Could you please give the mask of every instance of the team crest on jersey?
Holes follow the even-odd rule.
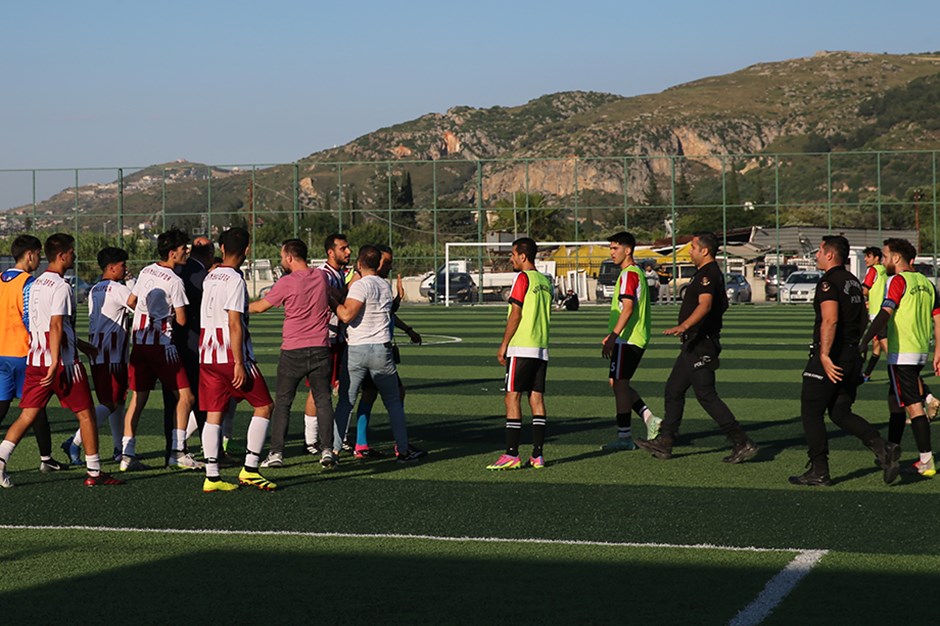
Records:
[[[825,292],[829,291],[831,287],[830,283],[823,281],[821,284],[821,290]]]
[[[707,286],[710,284],[710,280],[706,277],[701,278],[701,282],[702,286]]]

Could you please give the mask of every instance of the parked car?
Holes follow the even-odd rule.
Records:
[[[775,299],[779,291],[780,282],[777,271],[779,266],[779,274],[784,282],[793,272],[799,271],[799,266],[792,264],[785,264],[781,265],[771,265],[767,266],[767,272],[765,278],[765,295],[767,299]]]
[[[728,273],[726,276],[726,292],[729,301],[734,303],[751,302],[752,298],[752,290],[750,285],[742,273]]]
[[[789,275],[780,290],[780,301],[784,303],[811,303],[813,300],[816,286],[822,276],[822,272],[814,271],[799,271]]]
[[[451,272],[449,275],[449,298],[452,301],[463,302],[473,302],[477,301],[477,287],[469,273]],[[439,299],[443,300],[445,292],[445,277],[444,273],[439,273],[434,282],[428,289],[427,296],[430,302],[435,302]],[[440,286],[440,296],[438,296],[438,286]]]

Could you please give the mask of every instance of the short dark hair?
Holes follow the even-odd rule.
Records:
[[[287,254],[296,258],[307,260],[308,250],[306,243],[299,239],[292,238],[286,240],[282,243],[282,247]]]
[[[41,251],[43,248],[42,242],[35,236],[25,234],[16,237],[13,241],[11,247],[11,254],[16,262],[20,261],[27,252],[34,251]]]
[[[250,234],[245,228],[239,227],[233,227],[220,234],[219,241],[220,246],[224,248],[224,254],[230,255],[241,256],[246,253],[250,240]]]
[[[844,265],[848,259],[850,250],[849,242],[843,235],[827,235],[822,238],[824,248],[829,251],[835,253],[839,258],[840,263]]]
[[[359,252],[358,259],[359,263],[366,267],[374,270],[378,270],[381,260],[381,252],[377,246],[368,244],[361,247]]]
[[[630,249],[631,255],[634,250],[636,245],[636,240],[633,234],[625,231],[621,231],[607,237],[607,241],[619,244]]]
[[[392,255],[393,251],[391,247],[385,244],[375,244],[375,245],[382,254],[387,254],[385,253]]]
[[[190,251],[190,256],[200,260],[210,262],[214,255],[215,251],[214,245],[211,242],[207,244],[198,244],[192,243]]]
[[[123,249],[115,247],[106,247],[98,252],[97,257],[98,264],[101,270],[105,270],[109,265],[127,261],[129,257],[128,253]]]
[[[536,260],[537,248],[537,244],[532,238],[526,237],[515,239],[512,244],[512,248],[518,253],[524,254],[528,261],[533,262]]]
[[[189,236],[183,231],[177,228],[171,228],[171,229],[159,235],[157,239],[157,250],[159,259],[163,261],[167,260],[171,251],[175,250],[181,246],[189,244],[190,240]]]
[[[324,248],[325,252],[328,252],[334,248],[336,241],[346,241],[348,244],[348,239],[345,234],[338,233],[334,233],[327,236],[324,241]]]
[[[899,254],[909,263],[913,262],[917,255],[917,252],[914,246],[908,240],[899,238],[889,238],[884,241],[884,246],[888,248],[891,252]]]
[[[718,240],[714,233],[709,231],[701,231],[693,233],[693,238],[698,238],[701,246],[707,250],[709,255],[714,257],[717,253],[719,244],[718,245]]]
[[[65,233],[56,233],[47,238],[44,245],[44,252],[48,262],[53,262],[59,254],[64,254],[75,247],[75,240],[73,236]]]
[[[864,248],[863,253],[865,255],[870,255],[880,260],[883,258],[882,250],[876,246],[872,246]]]

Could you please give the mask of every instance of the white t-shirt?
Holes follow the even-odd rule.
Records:
[[[123,284],[115,281],[103,280],[92,287],[89,293],[89,340],[98,350],[98,355],[92,360],[93,364],[121,364],[127,362],[128,333],[128,319],[130,311],[126,305],[132,291]]]
[[[356,318],[349,322],[347,329],[347,340],[349,345],[381,344],[392,341],[391,325],[392,305],[393,299],[391,287],[385,280],[375,275],[367,275],[351,284],[346,299],[347,304],[351,299],[363,302],[363,306]]]
[[[217,364],[234,363],[229,324],[229,311],[235,311],[241,314],[243,335],[243,362],[254,361],[253,351],[248,328],[247,303],[248,297],[246,284],[240,270],[227,266],[220,266],[207,274],[203,284],[203,297],[201,305],[201,333],[199,353],[200,364]]]
[[[175,308],[180,308],[189,304],[182,279],[169,268],[153,263],[141,270],[132,293],[138,298],[134,313],[133,330],[133,345],[172,345],[172,322],[175,317]]]
[[[75,316],[75,306],[72,289],[67,281],[57,273],[46,271],[33,282],[30,291],[29,313],[30,347],[28,358],[28,365],[47,368],[53,360],[49,347],[49,334],[52,316],[64,316],[62,327],[62,337],[60,345],[60,363],[67,368],[79,362],[74,328]]]

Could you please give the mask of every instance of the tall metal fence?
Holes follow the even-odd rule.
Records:
[[[289,236],[308,241],[314,258],[322,255],[321,240],[330,232],[346,232],[354,248],[364,243],[387,243],[396,249],[396,269],[409,276],[431,271],[442,263],[446,242],[477,242],[528,235],[541,240],[592,241],[618,229],[629,229],[646,243],[679,244],[683,235],[700,229],[717,232],[724,241],[747,241],[757,230],[777,262],[795,251],[781,249],[781,233],[792,227],[816,226],[835,233],[847,228],[877,232],[902,229],[915,232],[920,253],[936,256],[938,241],[938,151],[882,151],[772,154],[642,155],[599,157],[407,160],[330,162],[306,160],[286,164],[206,165],[183,162],[147,167],[0,170],[0,220],[0,234],[7,250],[10,237],[20,233],[72,232],[78,237],[78,275],[90,283],[97,274],[94,253],[105,245],[122,245],[130,251],[134,268],[154,259],[156,234],[172,226],[212,236],[232,225],[244,225],[253,233],[252,263],[261,269],[277,265],[279,243]],[[585,272],[597,274],[596,259],[584,265]],[[266,280],[253,275],[256,288]]]

